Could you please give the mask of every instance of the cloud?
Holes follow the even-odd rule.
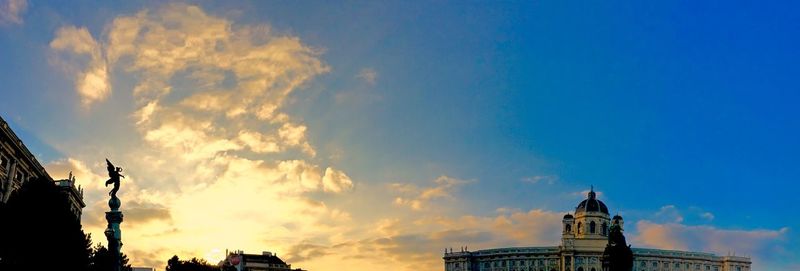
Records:
[[[634,246],[639,246],[689,251],[699,251],[710,252],[720,255],[726,255],[735,251],[739,255],[752,255],[754,264],[753,270],[757,270],[764,263],[763,259],[773,257],[773,253],[782,250],[783,244],[788,236],[789,228],[785,227],[777,230],[763,229],[749,230],[721,229],[711,226],[695,226],[676,223],[657,223],[647,220],[643,220],[636,223],[636,234],[632,239]]]
[[[285,261],[290,262],[295,262],[306,261],[314,258],[323,257],[332,253],[331,248],[324,246],[306,243],[302,243],[291,246],[286,254]]]
[[[581,190],[583,191],[573,192],[569,194],[572,196],[578,198],[586,198],[588,194],[591,190]],[[597,198],[602,198],[604,194],[604,192],[600,191],[594,191],[596,195]]]
[[[353,184],[350,178],[343,172],[329,167],[326,170],[322,180],[323,184],[324,191],[338,193],[352,189]]]
[[[667,206],[662,206],[659,210],[655,215],[656,219],[663,221],[670,222],[679,223],[683,222],[684,218],[678,210],[676,206],[672,205],[665,205]]]
[[[715,217],[713,213],[709,212],[702,212],[700,215],[700,217],[707,220],[708,221],[712,221]]]
[[[558,176],[554,175],[540,175],[538,176],[534,176],[522,178],[521,181],[524,182],[534,184],[541,183],[545,183],[549,185],[553,184],[559,179]]]
[[[355,77],[370,85],[374,85],[375,84],[378,77],[377,73],[374,69],[370,68],[363,68]]]
[[[452,191],[457,187],[470,182],[446,176],[441,176],[432,181],[437,185],[432,187],[424,188],[420,188],[412,184],[400,183],[396,183],[390,184],[390,188],[402,195],[395,198],[394,203],[400,206],[407,206],[414,210],[420,210],[424,207],[431,201],[437,199],[447,199],[452,198]]]
[[[126,246],[133,264],[151,264],[183,252],[193,256],[220,255],[220,249],[235,248],[259,251],[270,246],[277,252],[303,240],[326,240],[345,231],[352,218],[349,212],[333,204],[330,200],[353,189],[354,183],[347,173],[321,161],[310,161],[317,153],[308,138],[309,127],[296,117],[283,112],[292,94],[303,89],[313,78],[331,69],[319,59],[322,50],[307,46],[297,37],[272,31],[268,25],[241,25],[225,18],[209,14],[199,7],[185,4],[169,4],[160,8],[119,16],[103,28],[102,40],[96,39],[85,27],[65,26],[58,30],[50,45],[67,71],[76,74],[76,89],[85,108],[105,100],[112,94],[111,77],[131,84],[128,102],[130,106],[114,109],[133,108],[122,121],[129,121],[128,138],[107,138],[104,143],[116,147],[112,149],[99,146],[69,152],[72,158],[47,165],[54,170],[75,170],[80,183],[87,185],[83,220],[85,228],[96,236],[102,236],[103,221],[107,189],[103,183],[104,166],[97,158],[98,153],[105,153],[127,171],[120,193],[127,220],[125,225]],[[285,236],[289,239],[275,240],[256,236]]]
[[[27,0],[0,0],[0,25],[5,24],[23,24],[22,14],[26,11],[28,4]]]
[[[354,270],[384,270],[389,265],[395,270],[441,270],[441,253],[444,247],[468,246],[472,249],[512,246],[557,245],[563,212],[510,209],[483,215],[465,215],[472,207],[458,198],[458,189],[471,182],[443,175],[426,184],[399,183],[378,187],[356,181],[341,167],[320,156],[310,134],[315,128],[287,109],[309,83],[331,69],[321,59],[322,50],[308,45],[299,38],[265,25],[243,24],[206,12],[196,5],[170,4],[117,17],[102,28],[106,31],[93,37],[86,28],[66,26],[57,32],[50,48],[64,55],[64,61],[78,64],[76,84],[96,67],[105,69],[106,94],[93,96],[79,91],[84,105],[95,105],[110,97],[112,90],[131,100],[114,100],[122,105],[113,109],[97,106],[97,115],[121,113],[119,137],[105,137],[70,146],[69,158],[46,165],[49,173],[64,177],[72,169],[85,190],[84,228],[100,238],[105,227],[103,213],[107,208],[104,155],[125,168],[127,178],[122,183],[123,210],[130,219],[124,224],[125,250],[134,265],[162,266],[170,256],[203,257],[214,263],[225,248],[256,252],[266,250],[277,252],[295,266],[310,270],[326,270],[345,265]],[[125,82],[125,87],[109,84],[114,82]],[[104,88],[87,88],[97,93]]]
[[[145,223],[157,220],[170,220],[171,218],[170,210],[161,204],[144,202],[133,201],[126,204],[125,213],[125,221],[127,224],[136,223]]]
[[[549,246],[556,246],[560,237],[560,223],[562,214],[543,210],[532,210],[528,211],[515,211],[494,216],[418,216],[414,219],[384,219],[367,225],[367,237],[335,243],[315,243],[306,241],[291,247],[289,255],[291,259],[338,262],[355,262],[360,266],[359,270],[366,270],[370,267],[391,266],[396,270],[435,270],[440,268],[442,254],[445,248],[456,248],[465,247],[472,250],[501,247],[538,245]]]
[[[79,28],[72,26],[64,26],[57,30],[55,39],[50,44],[50,48],[55,51],[60,52],[64,52],[78,56],[85,56],[89,58],[81,64],[66,64],[81,66],[75,73],[75,88],[81,98],[81,102],[84,107],[89,107],[92,103],[104,100],[109,96],[111,89],[106,61],[102,55],[102,50],[99,44],[85,27]],[[68,70],[76,70],[76,68],[69,67]]]

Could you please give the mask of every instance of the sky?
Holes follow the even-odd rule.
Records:
[[[545,1],[284,1],[223,2],[205,1],[70,1],[0,0],[0,113],[54,178],[65,178],[71,170],[85,191],[82,224],[96,242],[102,242],[106,204],[105,157],[124,168],[122,185],[123,249],[134,265],[162,268],[171,255],[219,261],[227,250],[272,251],[295,267],[312,270],[441,270],[443,249],[559,245],[561,216],[572,211],[592,186],[613,213],[625,217],[625,233],[632,246],[752,256],[754,270],[800,270],[800,219],[794,206],[799,186],[800,120],[798,75],[800,20],[797,2],[705,1],[583,2]]]

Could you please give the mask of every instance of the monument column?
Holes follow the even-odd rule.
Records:
[[[121,249],[122,245],[121,238],[121,232],[120,225],[123,220],[123,214],[119,210],[121,203],[120,199],[116,195],[117,192],[120,186],[120,179],[125,177],[119,173],[123,172],[121,167],[116,167],[106,158],[108,172],[110,179],[106,181],[105,185],[113,184],[113,188],[109,193],[110,199],[108,203],[111,211],[106,212],[106,218],[108,225],[104,233],[106,235],[108,243],[108,249],[112,258],[113,266],[112,271],[121,271],[122,267],[121,254]]]
[[[121,201],[114,195],[109,201],[109,206],[112,211],[106,212],[106,219],[108,223],[105,233],[108,243],[108,250],[111,255],[114,264],[113,271],[121,271],[122,264],[121,259],[121,249],[122,245],[121,238],[121,232],[120,225],[123,220],[123,214],[118,210],[121,205]]]

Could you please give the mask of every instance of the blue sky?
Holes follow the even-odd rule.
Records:
[[[753,255],[757,268],[772,270],[797,268],[800,218],[790,216],[800,171],[796,165],[800,144],[797,72],[798,24],[797,3],[702,2],[693,1],[573,3],[542,1],[497,3],[483,2],[184,2],[165,4],[158,1],[49,3],[5,0],[0,20],[0,79],[3,83],[0,113],[52,171],[82,167],[101,176],[103,156],[118,157],[140,181],[134,189],[139,204],[169,210],[165,220],[142,223],[141,236],[165,227],[180,228],[185,221],[172,204],[154,202],[147,194],[156,187],[170,187],[180,176],[164,177],[175,172],[146,172],[146,163],[127,156],[138,151],[156,157],[167,151],[182,155],[181,169],[193,169],[223,158],[268,162],[302,161],[324,172],[341,172],[348,179],[335,188],[326,187],[294,194],[294,200],[321,203],[332,213],[346,213],[350,220],[329,223],[355,232],[355,225],[443,217],[457,221],[466,217],[493,218],[543,214],[554,221],[575,206],[592,184],[613,212],[623,214],[634,245],[726,253],[724,245],[749,242],[759,245],[743,249]],[[157,137],[173,115],[190,116],[183,102],[198,86],[189,74],[205,68],[195,60],[166,77],[172,92],[152,101],[171,106],[157,123],[145,124],[134,117],[149,101],[132,91],[149,76],[164,75],[135,64],[143,49],[127,56],[133,61],[111,59],[115,19],[148,13],[138,18],[171,28],[167,15],[186,15],[186,6],[199,8],[205,16],[226,21],[231,33],[252,26],[267,26],[266,40],[295,39],[321,67],[288,71],[287,76],[303,82],[277,103],[303,137],[280,143],[279,151],[259,151],[239,136],[242,146],[217,149],[199,158],[190,149],[174,150],[173,135]],[[301,244],[329,248],[337,243],[386,237],[421,236],[424,242],[457,247],[462,244],[433,238],[441,222],[430,228],[409,226],[373,235],[321,236],[278,243],[263,240],[254,244],[226,243],[186,251],[214,259],[214,248],[275,249],[293,257],[298,266],[316,266],[340,258],[304,258]],[[86,104],[75,75],[102,66],[109,88]],[[475,248],[503,245],[556,245],[558,237],[550,229],[519,240],[503,237],[475,240]],[[239,127],[253,127],[253,122],[234,123],[217,114],[203,136],[190,140],[232,139]],[[64,27],[88,31],[94,53],[77,52],[78,45],[55,46]],[[234,69],[222,72],[215,88],[239,92],[243,75]],[[437,251],[413,251],[412,247],[392,253],[433,258],[419,263],[440,267]],[[732,240],[710,244],[685,237],[710,230]],[[142,265],[167,260],[161,255],[140,255]],[[303,223],[266,217],[261,222],[284,226]],[[475,233],[493,229],[455,225],[452,229]],[[435,191],[435,196],[414,198],[404,193]],[[9,2],[26,4],[9,18]],[[656,223],[668,232],[648,232]],[[647,232],[677,241],[672,243],[650,236]],[[138,41],[133,47],[144,48],[154,44]],[[175,188],[177,203],[186,188]],[[271,131],[267,124],[260,132],[267,138]],[[291,77],[308,70],[308,79]],[[213,113],[192,113],[195,120]],[[414,209],[413,200],[429,208]],[[368,269],[371,263],[353,263]]]

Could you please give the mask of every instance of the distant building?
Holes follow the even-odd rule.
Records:
[[[299,268],[293,270],[290,264],[288,264],[282,260],[276,255],[271,252],[265,251],[260,254],[246,254],[242,251],[235,251],[233,252],[229,252],[227,258],[220,264],[226,266],[233,266],[238,271],[305,271]]]
[[[562,221],[562,240],[560,246],[544,247],[518,247],[500,248],[471,251],[464,249],[455,252],[451,250],[444,253],[445,271],[602,271],[602,255],[608,240],[609,228],[612,222],[624,226],[623,217],[617,215],[611,218],[606,205],[596,198],[595,191],[590,191],[587,198],[578,204],[574,214],[566,214]],[[633,271],[750,271],[751,264],[750,257],[720,256],[708,253],[638,248],[632,248],[634,262]]]
[[[12,193],[21,187],[24,182],[31,178],[39,178],[43,177],[49,180],[53,180],[43,167],[11,129],[6,121],[0,116],[0,203],[7,202]],[[70,209],[79,221],[82,211],[85,206],[83,199],[83,191],[80,187],[76,187],[74,176],[70,175],[67,179],[54,181],[55,184],[67,195],[70,202]]]

